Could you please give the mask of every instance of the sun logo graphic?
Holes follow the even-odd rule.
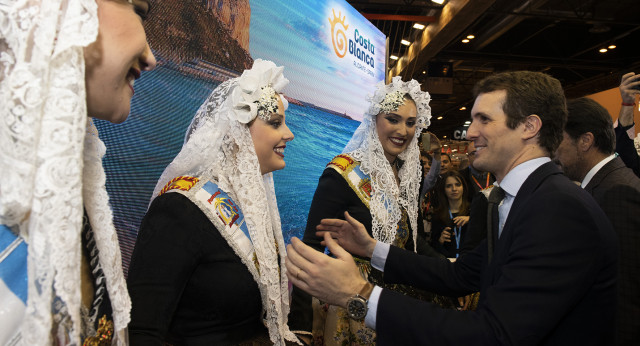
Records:
[[[334,51],[339,58],[343,58],[347,52],[347,39],[345,33],[349,26],[345,22],[346,16],[342,16],[340,11],[337,17],[333,8],[332,10],[333,18],[328,18],[331,25],[331,37]]]

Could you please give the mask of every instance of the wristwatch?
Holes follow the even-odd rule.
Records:
[[[360,293],[356,294],[348,299],[346,308],[348,316],[352,319],[358,321],[362,321],[367,314],[368,310],[368,299],[374,287],[371,283],[367,282],[362,289]]]

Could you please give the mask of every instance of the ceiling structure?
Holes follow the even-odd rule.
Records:
[[[414,78],[425,85],[429,76],[429,63],[451,63],[453,70],[453,87],[450,95],[432,94],[432,124],[429,130],[441,138],[449,137],[468,120],[473,103],[472,89],[476,82],[492,73],[511,70],[543,71],[559,79],[563,85],[568,98],[580,97],[616,87],[622,74],[632,71],[640,74],[640,0],[447,0],[440,5],[428,0],[347,0],[350,4],[366,17],[389,38],[389,55],[398,56],[399,60],[389,60],[389,76],[401,75],[405,79]],[[421,30],[412,28],[417,19],[427,27]],[[467,43],[461,42],[469,35],[475,36]],[[409,41],[411,46],[400,44],[401,39]],[[603,53],[598,51],[604,48],[608,50]]]

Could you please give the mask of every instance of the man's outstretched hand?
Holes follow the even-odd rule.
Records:
[[[296,286],[313,296],[330,304],[345,307],[348,299],[360,291],[366,283],[365,279],[361,276],[352,256],[339,245],[336,241],[332,239],[329,232],[325,232],[323,241],[335,257],[335,259],[306,245],[302,241],[295,237],[291,239],[291,243],[287,247],[287,255],[286,266],[288,279]]]

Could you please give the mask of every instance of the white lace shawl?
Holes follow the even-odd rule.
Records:
[[[61,323],[52,313],[54,299],[63,305],[59,307],[70,321],[53,334],[59,344],[80,344],[81,317],[81,231],[84,203],[95,233],[96,244],[100,252],[100,262],[105,274],[114,315],[115,337],[119,344],[125,344],[124,332],[129,320],[130,302],[125,285],[116,233],[112,222],[101,159],[105,149],[91,124],[92,135],[85,136],[87,124],[83,48],[96,40],[98,29],[97,6],[95,0],[18,0],[0,2],[0,98],[1,102],[0,145],[0,223],[7,225],[28,242],[28,297],[26,314],[21,327],[22,343],[30,345],[52,344],[52,326]]]
[[[256,117],[255,108],[249,118],[246,112],[236,113],[239,98],[235,97],[241,88],[246,93],[257,91],[269,84],[277,93],[289,82],[282,75],[282,67],[277,68],[272,62],[257,59],[254,63],[253,69],[245,71],[241,77],[225,81],[213,91],[197,112],[187,132],[183,148],[163,173],[155,188],[152,201],[170,180],[179,176],[190,176],[202,179],[216,180],[220,188],[232,196],[243,212],[258,261],[260,270],[258,284],[261,292],[263,309],[266,313],[265,323],[268,328],[271,341],[276,345],[285,345],[284,339],[294,341],[298,339],[288,330],[289,297],[285,263],[286,251],[282,233],[273,180],[272,173],[262,175],[249,129],[246,123]]]
[[[419,187],[422,174],[422,169],[419,159],[418,137],[422,131],[430,125],[431,111],[429,106],[430,96],[427,92],[422,91],[418,82],[414,80],[402,82],[401,77],[395,76],[390,84],[386,85],[380,82],[374,95],[369,97],[370,106],[364,117],[362,122],[342,152],[350,154],[354,159],[360,161],[362,171],[371,177],[372,189],[370,204],[370,210],[372,217],[372,234],[375,239],[391,245],[396,237],[397,225],[401,217],[401,207],[406,209],[413,232],[414,250],[416,249]],[[376,117],[380,112],[380,104],[384,99],[386,95],[396,91],[400,91],[411,96],[417,107],[416,132],[406,149],[397,157],[405,162],[398,172],[400,182],[398,187],[391,165],[384,155],[384,151],[379,139],[376,127]]]

